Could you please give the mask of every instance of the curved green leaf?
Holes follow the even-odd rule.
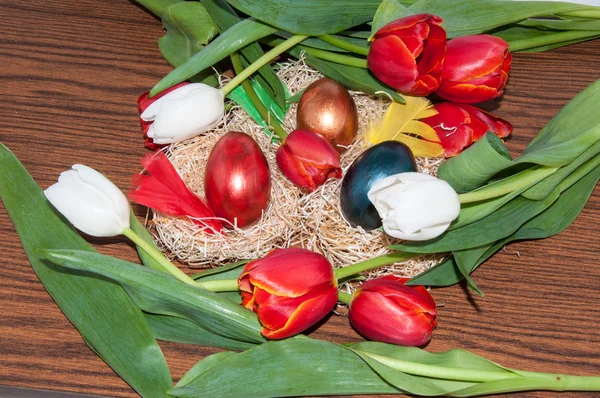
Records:
[[[40,281],[61,310],[77,329],[89,346],[112,368],[141,395],[149,397],[164,397],[172,384],[170,373],[161,351],[140,311],[120,287],[108,281],[58,269],[52,266],[41,258],[40,251],[46,249],[64,249],[69,248],[93,254],[94,250],[55,210],[22,165],[4,145],[0,144],[0,196],[14,225],[29,260]]]
[[[233,7],[252,17],[291,33],[315,36],[339,32],[358,25],[371,21],[381,0],[306,0],[300,1],[278,0],[227,0]]]
[[[442,25],[447,32],[449,38],[484,33],[497,27],[521,21],[534,16],[549,16],[563,12],[582,10],[591,8],[588,6],[565,2],[537,1],[484,0],[464,0],[458,1],[436,0],[419,0],[409,7],[410,11],[414,13],[426,12],[440,16],[444,21]]]
[[[261,327],[254,313],[208,290],[183,283],[171,276],[161,272],[126,261],[99,254],[73,250],[47,250],[42,252],[46,259],[60,266],[101,275],[118,283],[124,288],[135,303],[146,312],[180,317],[195,323],[210,332],[230,339],[253,343],[260,343],[266,341],[260,333]]]
[[[214,396],[219,397],[239,397],[240,394],[261,397],[367,394],[396,393],[400,392],[381,379],[361,358],[348,349],[333,343],[300,337],[278,341],[271,341],[230,357],[203,367],[203,373],[195,372],[195,378],[182,385],[178,385],[168,393],[176,397]]]
[[[275,33],[277,29],[255,20],[251,19],[247,19],[238,23],[226,31],[214,40],[201,51],[197,53],[184,63],[172,71],[159,81],[150,92],[151,97],[170,87],[186,80],[198,73],[220,61],[234,52],[262,38]]]

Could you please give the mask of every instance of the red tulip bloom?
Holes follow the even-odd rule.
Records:
[[[445,99],[451,101],[465,103],[475,103],[490,100],[498,97],[502,94],[505,87],[510,69],[512,57],[509,51],[509,45],[501,38],[489,35],[461,36],[449,41],[442,72],[442,84],[435,93]]]
[[[422,286],[408,286],[404,285],[407,279],[389,276],[364,282],[355,293],[350,304],[349,316],[352,326],[367,339],[406,346],[421,346],[429,341],[433,330],[437,325],[437,314],[435,302],[427,290]]]
[[[334,276],[333,269],[328,260],[320,254],[302,248],[274,249],[266,257],[251,262],[246,265],[238,281],[242,296],[242,304],[257,313],[259,320],[263,326],[261,333],[266,337],[272,339],[281,339],[295,335],[305,330],[319,321],[331,311],[337,302],[337,281]]]
[[[172,87],[156,95],[151,98],[148,97],[149,91],[144,93],[138,98],[137,103],[138,107],[138,111],[140,115],[153,103],[162,97],[170,92],[175,90],[180,87],[184,86],[191,83],[183,82]],[[167,144],[161,145],[155,144],[151,138],[147,135],[149,127],[154,121],[146,121],[140,118],[140,123],[145,141],[145,147],[151,150],[156,150],[167,146]]]
[[[276,152],[276,160],[280,169],[285,176],[296,185],[309,191],[314,191],[326,181],[330,178],[341,178],[342,174],[340,163],[340,156],[338,152],[331,144],[328,140],[321,136],[312,132],[304,130],[295,130],[287,136]]]
[[[382,27],[374,36],[367,58],[368,67],[375,76],[384,83],[405,94],[416,96],[425,96],[433,92],[440,86],[442,69],[446,48],[446,32],[441,26],[442,18],[429,14],[417,14],[398,19]]]
[[[506,121],[492,114],[470,105],[447,102],[435,104],[434,108],[439,112],[435,115],[421,120],[432,127],[436,132],[444,149],[445,156],[449,157],[459,154],[464,149],[482,137],[485,133],[489,131],[501,138],[508,136],[512,132],[513,126]]]

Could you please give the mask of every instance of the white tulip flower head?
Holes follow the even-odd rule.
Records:
[[[59,177],[58,182],[48,188],[44,192],[46,197],[51,203],[74,227],[87,234],[98,237],[107,237],[119,235],[130,226],[130,208],[128,200],[121,190],[100,173],[89,167],[79,164],[74,164],[72,169],[64,172]]]
[[[377,181],[368,192],[368,198],[374,206],[382,219],[383,229],[388,235],[400,239],[415,241],[429,240],[442,234],[454,219],[458,217],[460,210],[460,202],[457,194],[447,182],[426,174],[413,172],[408,172],[390,176]]]
[[[220,123],[224,115],[224,96],[221,90],[202,83],[192,83],[180,87],[168,93],[154,102],[146,108],[140,116],[143,121],[154,121],[148,128],[147,135],[156,144],[170,144],[188,139],[213,128]]]

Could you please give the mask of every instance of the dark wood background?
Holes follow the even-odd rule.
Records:
[[[0,140],[16,154],[43,189],[54,182],[60,172],[82,162],[107,174],[120,188],[127,189],[131,175],[140,170],[139,159],[145,152],[140,134],[136,104],[138,95],[152,86],[171,69],[159,55],[156,42],[163,33],[159,21],[128,0],[78,0],[38,2],[3,0],[0,4]],[[597,326],[600,315],[600,267],[599,260],[600,190],[596,190],[581,215],[566,231],[550,239],[512,244],[491,259],[472,275],[487,296],[474,298],[461,286],[433,290],[433,296],[440,304],[439,325],[427,350],[467,349],[509,367],[538,371],[600,376],[600,333]],[[84,344],[80,336],[55,305],[31,269],[4,208],[0,204],[0,236],[2,260],[0,271],[0,385],[6,385],[117,396],[135,396],[134,392]],[[517,155],[531,139],[570,99],[600,76],[600,40],[542,53],[515,55],[509,85],[502,100],[492,105],[496,113],[514,123],[515,131],[507,146]],[[160,343],[176,380],[201,358],[215,350],[172,343]],[[339,342],[359,340],[344,317],[333,316],[312,335]],[[100,252],[136,261],[134,249],[122,239],[95,240]],[[557,393],[534,392],[514,395],[524,397],[554,397]],[[599,393],[564,393],[563,397],[593,397]]]

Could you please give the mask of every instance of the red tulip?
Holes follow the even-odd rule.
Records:
[[[511,124],[504,120],[492,114],[470,105],[447,102],[435,104],[434,108],[439,112],[435,115],[421,120],[432,127],[436,132],[447,157],[456,155],[482,137],[485,133],[489,131],[502,138],[507,136],[511,133],[513,128]]]
[[[442,72],[442,83],[436,93],[440,97],[450,101],[466,103],[475,103],[490,100],[498,97],[502,94],[505,87],[510,69],[512,56],[509,51],[509,45],[501,38],[489,35],[472,35],[459,37],[449,41]]]
[[[191,83],[183,82],[172,87],[158,94],[151,98],[148,97],[149,91],[144,93],[138,98],[137,103],[138,107],[138,111],[140,115],[153,103],[157,101],[160,98],[172,91],[178,88],[186,85]],[[145,147],[151,150],[156,150],[166,146],[167,144],[162,145],[156,144],[153,141],[147,134],[149,127],[154,121],[146,121],[140,118],[140,123],[145,141]]]
[[[374,36],[367,58],[368,67],[379,80],[402,93],[415,96],[425,96],[433,92],[440,86],[442,69],[446,47],[446,31],[441,27],[442,19],[437,16],[429,14],[417,14],[398,19],[382,27]]]
[[[224,218],[232,224],[240,228],[250,225],[260,219],[270,200],[271,184],[269,167],[266,158],[258,145],[249,135],[239,132],[229,132],[218,140],[211,152],[207,160],[204,183],[205,196],[211,208],[218,217]]]
[[[330,178],[341,178],[342,174],[340,163],[340,156],[336,149],[324,137],[306,130],[296,130],[289,134],[277,150],[276,157],[277,164],[284,175],[296,185],[309,191],[314,191],[326,181]]]
[[[404,285],[407,279],[389,276],[364,282],[355,293],[350,304],[349,316],[352,326],[367,339],[406,346],[421,346],[430,340],[432,331],[437,325],[436,314],[436,304],[427,290],[422,286],[408,286]]]
[[[251,262],[246,265],[238,281],[242,296],[242,305],[256,312],[263,327],[261,333],[266,337],[272,339],[282,339],[300,333],[316,323],[329,313],[337,302],[337,281],[334,276],[333,269],[328,260],[320,254],[302,248],[274,249],[266,257]]]

